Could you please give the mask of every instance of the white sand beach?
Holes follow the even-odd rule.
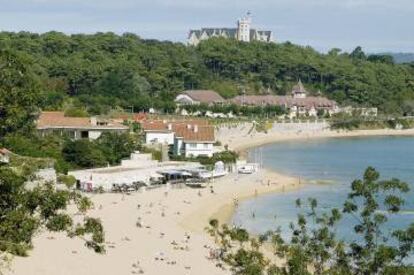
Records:
[[[263,170],[259,174],[238,176],[233,175],[217,180],[212,185],[215,193],[211,193],[210,188],[200,189],[167,189],[167,187],[125,195],[112,193],[96,195],[92,197],[95,207],[89,214],[102,219],[106,234],[107,250],[106,255],[98,255],[86,248],[82,240],[67,238],[64,234],[52,233],[44,233],[39,235],[34,242],[35,247],[26,258],[15,257],[11,270],[12,274],[119,274],[139,274],[141,269],[145,274],[228,274],[224,270],[217,268],[214,263],[207,259],[209,248],[214,245],[212,241],[204,231],[211,217],[217,218],[222,221],[226,221],[232,215],[235,200],[279,190],[286,190],[299,187],[297,180]],[[136,225],[138,218],[141,222],[142,228]]]
[[[391,129],[359,130],[345,131],[347,130],[330,130],[321,128],[317,128],[309,130],[291,130],[281,131],[277,129],[270,129],[267,133],[254,131],[250,132],[251,123],[244,123],[246,124],[241,124],[235,127],[221,127],[217,132],[217,139],[220,140],[223,145],[228,145],[229,149],[241,152],[247,149],[267,144],[284,141],[326,138],[366,137],[371,136],[414,136],[414,129],[397,130]],[[306,123],[301,124],[306,126]]]
[[[214,193],[211,193],[210,188],[200,189],[171,189],[163,188],[126,195],[109,193],[91,196],[95,207],[88,215],[101,218],[106,232],[106,254],[98,255],[86,248],[83,241],[79,239],[71,239],[60,233],[41,233],[34,239],[34,248],[26,258],[15,257],[9,274],[59,275],[68,274],[141,274],[185,274],[229,274],[229,271],[219,269],[208,257],[210,247],[214,246],[213,240],[204,232],[210,218],[216,218],[223,222],[227,222],[234,211],[234,201],[270,192],[284,192],[301,187],[298,179],[262,169],[259,173],[250,175],[230,175],[212,182]],[[241,134],[237,136],[222,133],[217,137],[225,144],[229,144],[231,149],[240,150],[268,143],[286,140],[333,137],[344,137],[382,135],[414,135],[414,129],[402,131],[386,130],[343,132],[325,131],[300,133]],[[139,219],[141,227],[135,225]]]

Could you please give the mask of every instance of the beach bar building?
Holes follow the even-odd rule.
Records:
[[[121,165],[117,166],[101,168],[71,171],[67,174],[74,176],[76,179],[79,187],[84,190],[92,190],[97,188],[101,188],[105,191],[111,191],[114,184],[121,185],[123,184],[130,185],[136,182],[143,182],[149,185],[151,178],[162,177],[161,172],[166,171],[192,169],[200,167],[200,164],[195,162],[164,162],[160,163],[151,159],[151,154],[140,154],[138,151],[132,154],[130,159],[122,161]]]

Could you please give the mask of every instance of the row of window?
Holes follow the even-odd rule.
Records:
[[[189,143],[188,146],[189,144],[189,148],[194,148],[192,149],[197,148],[197,144],[193,143]],[[206,149],[208,149],[208,144],[203,144],[203,148]]]

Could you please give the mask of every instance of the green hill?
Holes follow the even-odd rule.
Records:
[[[184,44],[151,40],[144,40],[133,34],[116,35],[112,33],[66,35],[52,31],[41,35],[27,32],[13,33],[2,32],[0,36],[0,49],[10,49],[27,56],[35,73],[42,92],[43,99],[40,107],[47,109],[58,109],[68,105],[84,107],[91,113],[101,113],[117,106],[128,109],[140,110],[154,107],[168,111],[174,110],[173,98],[178,92],[185,89],[215,89],[225,97],[231,97],[238,94],[244,89],[249,93],[268,93],[285,94],[297,80],[301,79],[309,90],[316,92],[320,91],[330,98],[337,100],[341,104],[350,104],[364,106],[376,106],[387,113],[401,113],[414,104],[409,104],[414,98],[414,66],[394,64],[389,58],[378,55],[368,56],[359,48],[350,54],[334,49],[327,54],[322,54],[309,47],[303,47],[290,44],[245,43],[226,39],[213,39],[203,42],[197,47],[189,47]]]

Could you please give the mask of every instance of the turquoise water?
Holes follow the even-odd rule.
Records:
[[[318,199],[321,209],[329,209],[333,207],[341,207],[350,188],[350,184],[354,179],[361,178],[366,167],[371,166],[377,169],[381,174],[381,179],[398,178],[410,184],[412,191],[414,187],[414,137],[371,137],[369,138],[336,138],[307,141],[300,141],[286,142],[263,146],[249,151],[249,159],[257,161],[262,158],[264,166],[286,174],[299,177],[309,183],[305,188],[295,191],[266,195],[244,201],[239,205],[232,220],[233,224],[241,226],[255,234],[259,234],[280,227],[285,237],[289,237],[289,223],[296,220],[298,210],[295,206],[295,201],[298,197],[304,200],[310,197]],[[390,218],[386,225],[387,229],[393,229],[405,227],[414,222],[414,191],[405,196],[406,202],[403,213],[398,216]],[[351,234],[354,222],[351,218],[345,218],[337,228],[337,233],[340,238],[347,240],[352,240],[356,237]]]

